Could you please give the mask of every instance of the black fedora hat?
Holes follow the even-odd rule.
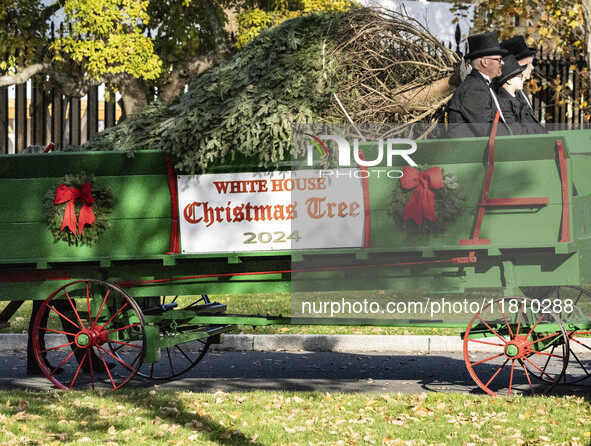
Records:
[[[510,79],[522,73],[527,67],[527,65],[520,65],[515,56],[509,55],[502,59],[504,63],[501,68],[502,72],[501,75],[493,79],[493,87],[497,89]]]
[[[504,49],[508,51],[508,54],[513,55],[519,60],[534,56],[538,51],[534,48],[528,47],[523,37],[524,36],[519,35],[506,40],[501,42],[500,46]]]
[[[492,55],[507,55],[507,50],[501,48],[499,44],[497,34],[494,32],[487,32],[485,33],[468,36],[468,40],[469,52],[463,57],[467,60],[471,60],[482,57]]]

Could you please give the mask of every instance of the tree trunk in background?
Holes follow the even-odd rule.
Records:
[[[588,66],[591,66],[591,4],[591,0],[581,0],[581,4],[583,13],[584,20],[583,24],[585,33],[586,47],[585,52],[585,56]]]

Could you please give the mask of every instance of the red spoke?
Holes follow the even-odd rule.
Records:
[[[51,351],[59,349],[65,347],[70,346],[75,343],[74,342],[70,342],[70,343],[65,344],[55,347],[50,348],[43,350],[39,351],[42,353],[45,353]]]
[[[88,355],[89,361],[88,359],[89,365],[90,375],[92,391],[93,390],[95,389],[94,384],[94,373],[92,359],[91,354],[91,350],[87,350],[86,354]],[[91,319],[90,318],[90,313],[89,315],[89,320],[93,320]]]
[[[538,325],[545,316],[545,314],[543,314],[538,320],[536,323],[530,330],[525,337],[526,338],[528,338]]]
[[[127,301],[107,322],[103,325],[102,324],[102,328],[104,328],[111,323],[114,319],[128,304]]]
[[[532,351],[532,353],[538,355],[542,355],[550,357],[554,357],[564,359],[564,356],[554,354],[545,352],[537,351]]]
[[[52,329],[45,327],[39,327],[40,330],[62,334],[74,336],[76,336],[76,334],[58,330]]]
[[[140,323],[134,323],[134,324],[123,327],[110,331],[107,332],[107,334],[111,334],[119,331],[124,330],[128,328],[132,328],[141,325]]]
[[[98,312],[93,325],[96,325],[99,317],[105,304],[111,290],[110,287],[107,291],[107,292],[104,297]]]
[[[76,347],[76,349],[69,354],[56,368],[57,369],[63,366],[74,354],[74,352],[78,350],[78,347]]]
[[[106,350],[101,346],[96,346],[105,353],[113,358],[120,363],[125,367],[131,371],[133,371],[133,368],[131,367],[126,363],[118,357],[114,355],[110,352]]]
[[[547,336],[530,342],[529,345],[532,345],[540,342],[553,337],[560,336],[563,334],[561,332],[557,332],[555,333]],[[555,342],[558,338],[554,341],[552,342]]]
[[[468,339],[469,342],[474,342],[489,345],[495,346],[499,346],[503,347],[503,345],[501,344],[484,341],[479,340],[475,339]]]
[[[512,360],[511,367],[510,375],[509,390],[508,394],[510,397],[511,393],[513,380],[514,368],[514,364],[515,360]]]
[[[90,299],[88,282],[85,283],[86,287],[87,306],[88,312],[88,318],[90,326],[91,329],[93,325],[92,321],[91,310]],[[91,370],[91,376],[92,374],[92,368]]]
[[[512,340],[514,337],[514,335],[511,329],[509,322],[508,322],[501,306],[500,301],[497,301],[497,304],[502,315],[506,325],[509,331]]]
[[[485,359],[477,362],[471,363],[469,364],[472,366],[480,364],[499,357],[504,355],[504,353],[501,353],[496,355]]]
[[[53,307],[54,306],[48,305],[50,309],[57,313],[60,317],[66,320],[74,326],[79,329],[83,329],[83,325],[79,325],[75,323],[68,318]],[[77,316],[78,316],[77,312],[74,310]],[[80,320],[79,316],[78,319]]]
[[[508,343],[508,342],[486,323],[480,316],[477,316],[478,319],[482,322],[483,322],[486,327],[494,334],[506,344]]]
[[[109,368],[107,365],[102,353],[100,346],[99,348],[97,348],[101,361],[102,361],[107,372],[110,380],[112,384],[114,389],[117,389],[117,387],[116,383],[115,383]]]
[[[86,351],[82,359],[79,364],[75,374],[70,385],[69,389],[71,390],[73,387],[79,374],[84,362],[85,361],[88,354],[88,351]]]
[[[527,368],[523,362],[524,361],[519,360],[519,362],[522,367],[523,368],[527,379],[533,396],[535,393],[535,391],[531,382],[531,380]]]
[[[127,343],[121,341],[113,340],[109,340],[109,342],[118,343],[116,344],[121,344],[121,346],[127,346],[137,348],[144,348],[141,346],[135,345]],[[120,346],[119,348],[121,348]]]
[[[85,327],[76,309],[76,305],[74,303],[66,290],[64,290],[64,292],[66,295],[74,312],[75,313],[80,325],[79,328],[84,329],[85,329]],[[72,324],[75,325],[77,324]]]
[[[495,373],[489,380],[484,386],[488,388],[490,384],[494,379],[500,372],[502,370],[509,360],[509,358],[508,357],[505,361],[499,368]]]

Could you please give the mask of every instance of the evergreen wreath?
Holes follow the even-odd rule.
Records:
[[[433,190],[435,196],[434,203],[434,208],[437,216],[435,223],[424,218],[422,226],[417,225],[415,221],[411,219],[404,221],[403,218],[404,210],[413,193],[414,189],[406,189],[402,187],[401,180],[397,182],[392,194],[392,200],[388,210],[388,214],[405,229],[416,234],[430,234],[444,231],[447,227],[457,219],[462,212],[462,203],[465,199],[453,171],[448,172],[441,168],[444,184],[443,188],[439,189]],[[419,165],[415,168],[420,172],[426,171],[433,166],[423,165]]]
[[[112,190],[110,186],[104,187],[95,185],[93,174],[80,173],[67,175],[46,193],[44,205],[45,214],[49,222],[49,227],[56,241],[62,241],[66,242],[70,245],[86,245],[91,246],[96,242],[98,237],[104,230],[110,226],[106,215],[112,212],[114,201]],[[62,225],[66,207],[68,202],[55,204],[56,193],[59,185],[64,185],[70,188],[81,189],[85,183],[90,183],[92,196],[95,200],[92,205],[92,209],[95,217],[95,222],[91,225],[86,225],[81,233],[74,233],[67,227],[62,230]],[[76,199],[74,203],[76,219],[77,226],[80,211],[83,206],[82,200]]]

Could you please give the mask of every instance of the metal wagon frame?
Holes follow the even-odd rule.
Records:
[[[360,249],[300,250],[180,254],[178,189],[173,164],[163,152],[137,151],[133,157],[113,151],[0,156],[0,182],[3,192],[0,202],[0,300],[9,302],[0,314],[0,325],[6,325],[25,299],[43,301],[32,336],[36,359],[44,374],[59,388],[105,387],[117,390],[137,374],[149,379],[171,379],[191,369],[203,358],[209,346],[238,325],[257,326],[315,322],[309,319],[276,316],[227,314],[225,305],[210,301],[207,295],[290,292],[296,276],[299,290],[332,291],[325,278],[334,278],[342,290],[398,289],[445,289],[462,292],[465,288],[503,288],[505,297],[488,300],[469,322],[335,319],[333,324],[446,326],[463,330],[465,363],[478,386],[489,394],[518,391],[517,380],[526,393],[547,392],[557,384],[582,381],[591,375],[591,365],[584,352],[591,351],[591,293],[581,287],[591,281],[591,239],[586,232],[591,210],[591,150],[589,130],[523,137],[480,138],[421,142],[417,154],[418,162],[453,167],[464,183],[471,185],[463,214],[444,234],[410,238],[403,233],[391,234],[392,220],[385,217],[392,185],[369,180],[363,185],[367,201],[364,244]],[[53,241],[42,208],[43,197],[64,175],[83,171],[94,174],[97,183],[112,185],[116,200],[109,227],[94,246],[71,246]],[[195,302],[181,308],[161,296],[196,295]],[[565,300],[565,292],[572,305],[543,311],[540,304]],[[244,161],[233,165],[236,171],[257,170]],[[59,335],[52,340],[44,340],[47,333]],[[326,265],[327,253],[336,264]],[[490,318],[485,314],[497,311],[499,316]],[[522,290],[536,294],[525,298]],[[371,144],[360,148],[371,153]]]

